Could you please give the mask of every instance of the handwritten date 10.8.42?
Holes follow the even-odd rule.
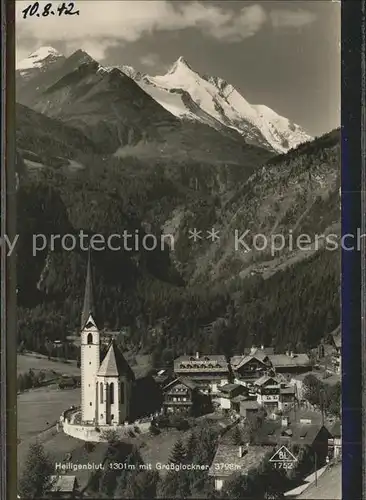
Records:
[[[69,15],[79,15],[79,10],[75,10],[75,6],[74,2],[65,3],[65,2],[55,5],[52,3],[48,3],[44,6],[40,6],[38,1],[30,4],[22,11],[23,19],[30,17],[41,17]]]

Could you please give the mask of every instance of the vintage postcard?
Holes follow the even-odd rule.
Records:
[[[16,1],[16,143],[17,235],[4,241],[8,254],[17,251],[17,428],[18,498],[163,498],[340,499],[342,456],[340,258],[343,249],[359,249],[361,234],[341,238],[341,48],[341,3],[326,1],[67,1]]]

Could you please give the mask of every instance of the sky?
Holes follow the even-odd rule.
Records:
[[[79,15],[69,16],[28,17],[23,19],[22,10],[30,3],[17,0],[16,5],[17,12],[16,25],[16,57],[19,61],[41,46],[50,45],[67,56],[80,47],[102,64],[111,65],[127,64],[150,75],[164,74],[178,57],[183,56],[197,73],[222,77],[233,85],[252,104],[263,104],[300,125],[313,136],[318,136],[340,126],[341,57],[340,52],[340,3],[329,0],[283,1],[270,0],[262,2],[240,1],[202,1],[76,0],[74,9],[79,11]],[[40,1],[40,10],[48,2]]]

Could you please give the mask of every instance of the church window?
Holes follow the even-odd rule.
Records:
[[[120,399],[120,403],[123,404],[124,404],[124,384],[125,383],[121,382],[120,389],[120,394],[121,392]]]
[[[111,383],[109,387],[110,393],[110,404],[114,404],[114,383]]]
[[[114,414],[111,414],[111,421],[115,420],[114,419]]]
[[[103,383],[100,383],[100,403],[103,403],[104,402],[103,397]]]
[[[93,342],[93,336],[90,332],[87,337],[87,344],[92,344]]]
[[[92,406],[92,402],[90,402],[90,406]]]

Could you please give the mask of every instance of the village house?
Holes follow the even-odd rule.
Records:
[[[279,401],[278,410],[282,411],[286,411],[292,407],[297,403],[296,389],[294,387],[287,385],[283,385],[280,389]]]
[[[281,377],[289,376],[311,370],[310,360],[307,354],[296,354],[288,352],[284,354],[274,354],[274,348],[259,347],[254,347],[244,350],[244,354],[233,356],[230,360],[229,366],[224,355],[201,355],[197,352],[195,356],[181,356],[174,360],[174,374],[177,378],[183,377],[194,382],[199,390],[211,397],[212,402],[223,409],[233,409],[238,412],[240,411],[240,402],[246,400],[238,388],[233,386],[242,386],[248,389],[248,395],[257,398],[258,405],[265,405],[274,409],[283,410],[293,405],[296,398],[296,390],[292,387],[282,383]],[[267,383],[270,379],[276,380],[271,388]],[[255,382],[264,381],[263,386]],[[229,386],[223,391],[223,386]]]
[[[204,412],[209,405],[209,399],[207,395],[201,392],[196,384],[189,379],[184,377],[180,377],[167,384],[163,389],[163,413],[188,413],[195,412],[199,413]]]
[[[260,407],[256,400],[249,399],[242,401],[240,401],[239,408],[239,410],[240,416],[246,419],[250,419],[251,417],[259,412],[260,408]]]
[[[161,369],[156,372],[153,376],[153,378],[155,382],[160,389],[163,389],[170,382],[175,378],[173,374],[170,371],[166,369]]]
[[[331,336],[334,349],[334,354],[333,352],[332,359],[333,369],[336,373],[340,374],[341,372],[341,356],[342,338],[341,331],[340,327],[336,329],[336,330]]]
[[[76,476],[72,475],[62,475],[58,476],[51,476],[51,483],[52,485],[51,490],[48,494],[50,498],[63,498],[61,499],[70,498],[75,498],[79,496],[78,489],[78,485]]]
[[[284,354],[275,354],[269,355],[269,361],[274,370],[276,374],[294,374],[307,372],[312,370],[310,359],[308,355],[304,353],[295,353],[291,351],[288,351]]]
[[[239,384],[227,384],[219,387],[219,396],[220,408],[224,410],[230,410],[230,409],[234,410],[239,408],[238,403],[240,403],[241,399],[239,396],[242,396],[245,400],[249,391],[246,388]]]
[[[267,375],[264,375],[254,382],[254,392],[255,392],[258,404],[265,406],[269,410],[273,410],[278,408],[279,403],[280,387],[281,385],[279,381],[274,378]]]
[[[176,377],[183,377],[188,378],[193,381],[200,390],[206,394],[211,396],[213,400],[218,399],[219,395],[219,387],[228,383],[229,375],[229,367],[224,355],[204,355],[202,356],[197,352],[195,356],[188,356],[186,355],[176,358],[174,362],[174,372]]]
[[[234,374],[234,382],[249,387],[258,379],[264,375],[266,375],[270,372],[272,367],[267,354],[263,350],[259,350],[253,347],[250,354],[246,354],[241,356],[233,356],[230,361],[231,366]]]
[[[256,394],[258,404],[265,407],[268,411],[278,410],[282,411],[287,409],[295,404],[295,390],[293,386],[289,386],[284,382],[274,377],[265,375],[254,382],[254,390]]]
[[[321,423],[314,423],[310,420],[305,420],[301,419],[297,422],[291,422],[288,416],[283,416],[280,420],[274,421],[265,421],[255,435],[253,439],[254,444],[262,446],[279,446],[284,445],[288,447],[293,445],[302,446],[307,446],[312,449],[317,456],[318,466],[323,466],[326,462],[326,457],[329,456],[329,440],[332,436],[328,429]]]
[[[243,475],[247,474],[249,470],[258,466],[271,449],[260,446],[252,446],[246,445],[238,446],[221,443],[219,443],[215,456],[209,470],[209,476],[214,479],[214,486],[216,491],[221,491],[225,484],[231,477],[234,474],[239,474]]]
[[[293,386],[297,396],[298,401],[305,401],[305,390],[304,379],[309,375],[310,375],[316,378],[321,382],[326,385],[330,385],[331,386],[337,384],[341,379],[339,374],[330,374],[330,372],[313,370],[314,371],[305,373],[292,375],[290,380],[289,385]]]
[[[332,427],[331,426],[330,432],[332,436],[329,440],[330,454],[331,457],[337,459],[341,458],[342,450],[342,438],[341,425],[341,421],[337,420]]]

